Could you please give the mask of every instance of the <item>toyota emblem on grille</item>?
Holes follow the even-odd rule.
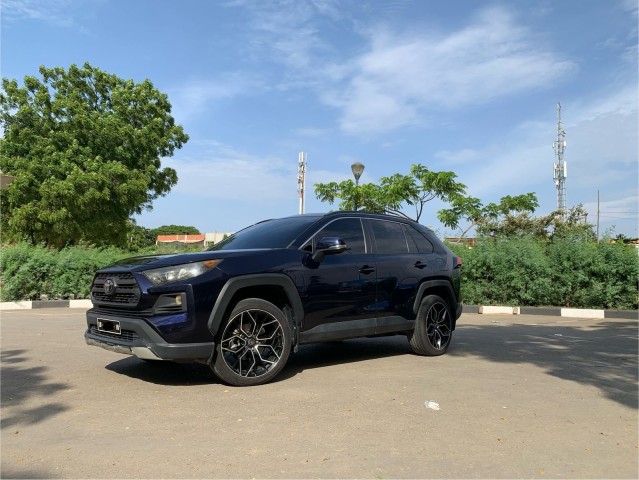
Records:
[[[109,279],[106,279],[103,285],[105,295],[112,295],[115,291],[116,285],[114,281],[112,279],[108,278]]]

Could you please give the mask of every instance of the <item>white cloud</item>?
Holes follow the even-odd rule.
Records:
[[[244,7],[249,15],[251,20],[248,47],[258,58],[267,50],[269,60],[281,64],[298,73],[302,70],[312,65],[318,51],[323,51],[326,47],[325,43],[321,40],[317,29],[313,22],[318,15],[333,18],[339,17],[340,13],[337,3],[333,0],[281,0],[265,2],[243,1],[235,1],[229,5]]]
[[[350,133],[388,130],[420,121],[425,110],[439,108],[451,109],[488,102],[496,98],[527,90],[549,87],[576,69],[575,64],[559,57],[540,46],[532,32],[518,25],[508,10],[494,7],[484,10],[469,26],[445,35],[427,32],[396,34],[382,28],[372,30],[370,34],[371,50],[350,62],[347,68],[332,68],[333,74],[342,73],[345,84],[340,88],[329,88],[324,94],[323,101],[342,110],[340,122],[343,130]]]
[[[326,136],[331,132],[327,129],[311,127],[302,127],[294,130],[294,133],[302,137],[313,138],[321,138]]]
[[[253,95],[266,89],[263,84],[253,76],[245,75],[238,72],[224,74],[215,79],[203,80],[192,80],[179,87],[169,89],[169,97],[172,103],[172,113],[180,122],[184,122],[192,117],[209,109],[212,102],[223,100],[245,95]]]
[[[10,20],[24,18],[41,21],[53,25],[61,27],[72,27],[76,25],[72,14],[75,0],[2,0],[1,8],[3,17]]]
[[[456,151],[442,150],[435,153],[434,157],[447,163],[456,164],[462,164],[467,163],[478,160],[478,154],[475,150],[469,149],[462,149]]]
[[[165,165],[174,168],[178,174],[178,183],[173,190],[193,195],[255,205],[292,198],[296,195],[296,170],[294,165],[277,158],[260,156],[236,150],[218,142],[209,142],[209,146],[204,153],[195,158],[170,158],[163,161]]]

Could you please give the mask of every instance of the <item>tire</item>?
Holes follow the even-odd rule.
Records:
[[[447,302],[437,295],[428,295],[422,299],[415,323],[415,327],[408,337],[411,348],[416,354],[430,356],[438,356],[444,354],[447,350],[450,344],[452,337],[452,317],[450,312],[450,308]]]
[[[242,300],[235,306],[228,319],[223,325],[216,347],[216,354],[212,369],[216,376],[229,385],[238,386],[253,386],[269,382],[280,372],[287,362],[291,350],[292,336],[292,329],[289,321],[280,309],[271,303],[261,299],[251,298]]]

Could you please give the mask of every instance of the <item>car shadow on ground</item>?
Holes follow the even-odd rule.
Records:
[[[405,335],[397,335],[372,338],[363,338],[338,341],[317,343],[300,346],[298,352],[291,355],[286,366],[275,381],[289,379],[306,370],[356,362],[362,362],[370,360],[401,355],[412,355],[411,350]]]
[[[408,343],[404,334],[392,337],[385,337],[366,339],[356,339],[334,342],[319,343],[301,346],[297,353],[291,354],[286,366],[273,382],[282,381],[291,378],[305,370],[361,361],[411,353]],[[197,385],[221,383],[207,365],[188,363],[181,363],[158,361],[145,361],[129,356],[111,363],[104,367],[110,371],[133,378],[160,385],[177,386]]]
[[[127,356],[127,357],[109,364],[105,368],[110,371],[136,379],[160,385],[173,386],[204,385],[218,382],[216,378],[208,366],[195,363],[180,363],[165,361],[145,361],[133,356]]]
[[[588,327],[576,325],[553,324],[543,325],[497,323],[482,325],[459,325],[453,336],[453,342],[447,355],[474,358],[481,358],[487,361],[518,364],[528,363],[543,368],[548,374],[562,379],[596,387],[607,397],[616,402],[635,409],[639,408],[638,392],[637,321],[615,321],[601,323]],[[282,372],[275,378],[274,382],[287,380],[306,370],[401,355],[413,355],[405,335],[387,336],[303,345],[289,360]],[[214,384],[219,382],[207,365],[161,362],[145,362],[134,357],[128,357],[105,366],[108,370],[134,378],[153,383],[172,386]]]
[[[551,376],[598,388],[605,397],[633,409],[639,409],[637,339],[639,327],[637,321],[618,321],[604,322],[585,327],[578,324],[554,324],[540,325],[503,323],[497,321],[488,325],[459,325],[454,336],[455,347],[448,354],[456,356],[478,357],[494,362],[520,364],[527,363],[542,368]]]

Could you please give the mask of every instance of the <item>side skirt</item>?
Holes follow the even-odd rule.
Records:
[[[307,331],[300,332],[299,343],[304,344],[317,342],[339,340],[353,338],[372,336],[383,334],[403,332],[413,330],[415,321],[396,316],[345,321],[329,323],[317,326]]]

